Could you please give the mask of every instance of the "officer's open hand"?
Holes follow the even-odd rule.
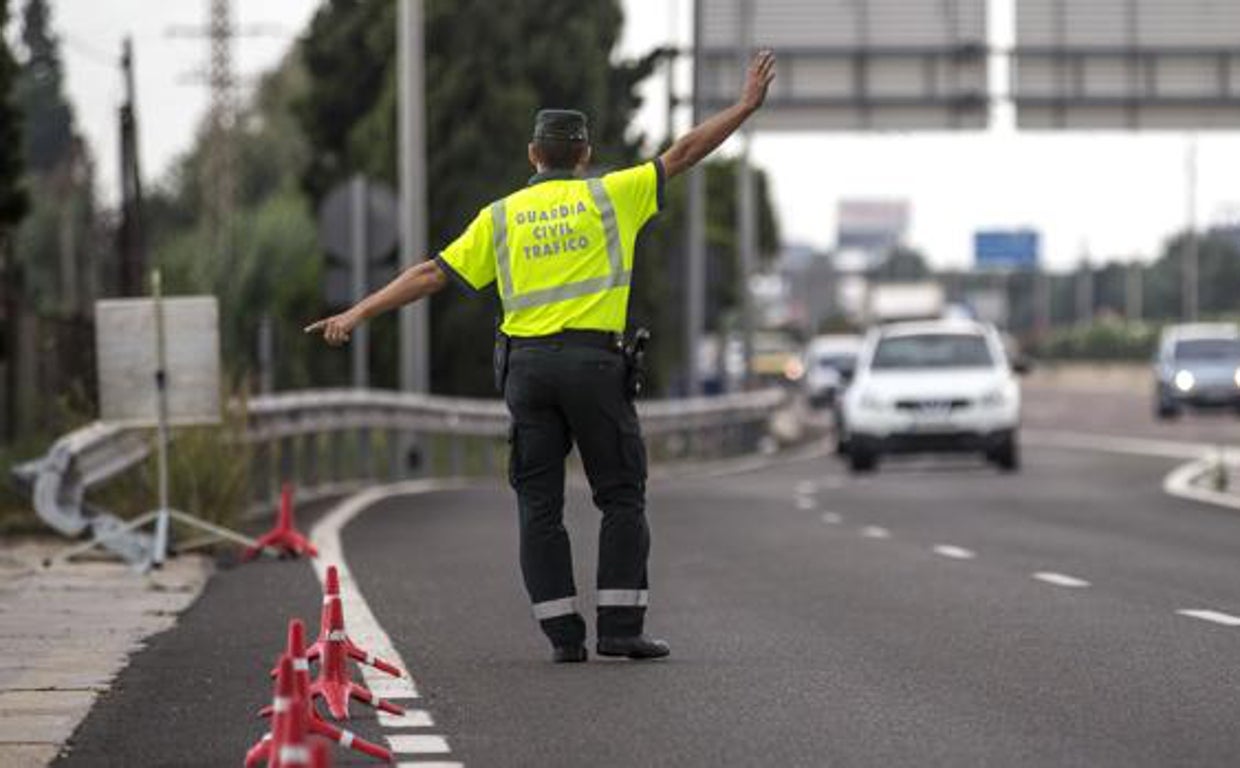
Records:
[[[325,341],[332,346],[338,346],[348,341],[352,330],[357,326],[361,320],[350,310],[315,322],[305,327],[303,332],[310,333],[322,332]]]
[[[773,51],[766,49],[755,54],[751,60],[747,73],[740,101],[748,109],[752,111],[761,107],[766,97],[769,86],[776,74],[776,59]]]

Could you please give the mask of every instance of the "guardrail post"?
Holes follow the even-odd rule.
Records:
[[[368,480],[372,478],[372,437],[371,430],[367,427],[362,427],[356,430],[356,446],[354,480]]]
[[[327,474],[330,481],[333,485],[341,483],[344,476],[344,449],[345,433],[341,430],[334,430],[326,435],[329,442],[330,470]]]

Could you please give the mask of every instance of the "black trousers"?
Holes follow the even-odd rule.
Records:
[[[619,351],[549,340],[534,346],[518,346],[511,350],[504,396],[512,417],[510,481],[517,495],[520,521],[520,561],[527,590],[542,629],[555,646],[583,642],[586,625],[577,609],[570,541],[563,523],[565,460],[575,441],[597,506],[602,512],[597,573],[599,637],[621,637],[642,634],[647,596],[647,565],[650,537],[644,510],[646,457],[635,408],[625,393],[625,362]]]

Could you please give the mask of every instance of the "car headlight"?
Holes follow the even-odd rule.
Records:
[[[1240,389],[1240,368],[1237,368],[1234,374],[1233,378],[1236,386]]]
[[[1195,386],[1195,378],[1191,372],[1186,370],[1181,370],[1176,373],[1173,381],[1176,388],[1183,392],[1188,392]]]
[[[1004,388],[997,387],[984,393],[980,399],[980,403],[986,407],[1000,407],[1006,404],[1007,398]]]

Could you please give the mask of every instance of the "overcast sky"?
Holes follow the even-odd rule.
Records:
[[[983,134],[956,135],[760,134],[754,138],[753,160],[769,172],[785,240],[829,248],[835,240],[835,207],[841,198],[863,196],[908,198],[913,204],[912,243],[926,250],[935,264],[961,266],[970,262],[972,232],[979,227],[1031,226],[1042,231],[1046,259],[1053,268],[1069,268],[1088,252],[1096,262],[1106,257],[1152,258],[1168,234],[1187,221],[1187,136],[1182,134],[1020,134],[1002,127]],[[175,157],[189,147],[206,108],[206,87],[188,82],[205,67],[206,41],[169,37],[169,27],[204,23],[208,0],[53,0],[54,22],[63,39],[70,98],[99,163],[100,190],[108,201],[115,200],[117,153],[115,110],[122,93],[116,61],[123,35],[132,34],[135,40],[144,174],[148,180],[163,178]],[[319,5],[317,0],[235,0],[238,24],[278,25],[285,34],[239,40],[235,57],[241,77],[251,77],[274,65]],[[1204,134],[1198,137],[1198,218],[1201,223],[1240,220],[1240,134]],[[628,16],[621,52],[634,55],[671,40],[684,41],[689,30],[689,0],[623,0]],[[663,78],[652,78],[638,123],[652,138],[665,131]],[[1010,38],[1011,0],[992,0],[991,24],[1002,40]]]

